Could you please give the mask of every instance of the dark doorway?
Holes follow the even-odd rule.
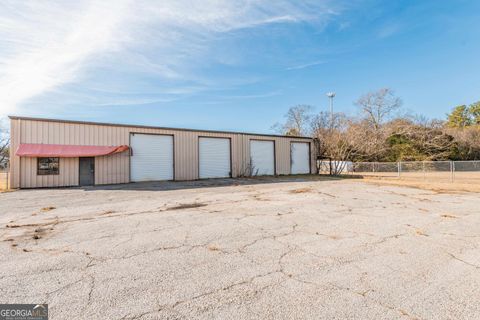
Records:
[[[79,158],[79,185],[82,186],[90,186],[94,185],[95,164],[94,157],[81,157],[83,158]]]

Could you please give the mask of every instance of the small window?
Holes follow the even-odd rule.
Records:
[[[59,158],[57,157],[49,157],[47,158],[37,158],[37,175],[58,175],[59,173]]]

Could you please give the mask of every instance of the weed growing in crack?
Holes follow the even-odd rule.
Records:
[[[210,244],[207,248],[209,249],[207,250],[214,251],[220,251],[220,249],[217,245],[213,244]]]

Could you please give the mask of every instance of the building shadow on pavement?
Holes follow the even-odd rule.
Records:
[[[135,182],[123,184],[105,185],[101,185],[85,187],[75,187],[86,191],[107,190],[120,190],[143,191],[164,191],[188,189],[221,187],[254,185],[279,183],[296,182],[325,181],[344,180],[346,177],[337,177],[321,175],[295,175],[293,176],[257,177],[243,178],[227,178],[211,179],[188,181],[163,181],[141,182]]]

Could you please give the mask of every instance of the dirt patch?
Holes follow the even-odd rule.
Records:
[[[312,189],[310,188],[302,188],[298,189],[295,189],[290,191],[290,193],[296,194],[301,193],[307,193],[312,192]]]

